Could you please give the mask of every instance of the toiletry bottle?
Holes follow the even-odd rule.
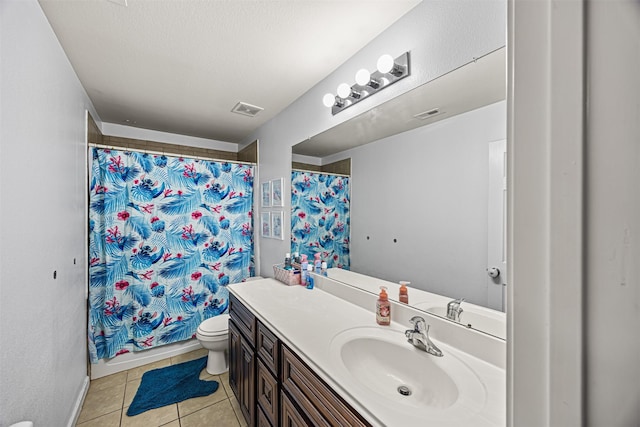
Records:
[[[293,261],[298,264],[300,264],[301,260],[300,258],[300,254],[298,252],[294,252],[293,255]]]
[[[314,256],[314,272],[317,272],[315,273],[320,274],[321,268],[321,264],[322,262],[320,258],[321,254],[320,253],[316,253]]]
[[[284,269],[287,270],[292,270],[293,268],[291,262],[291,257],[290,253],[286,253],[285,258],[284,265]]]
[[[301,285],[306,286],[308,278],[308,270],[309,264],[307,259],[307,255],[303,254],[301,257]]]
[[[400,281],[399,296],[399,301],[403,303],[408,304],[408,292],[406,284],[407,285],[411,283],[407,281]]]
[[[327,275],[327,262],[324,262],[324,260],[321,264],[321,269],[320,273],[321,275],[326,277]]]
[[[307,283],[306,285],[307,289],[313,289],[314,287],[314,282],[313,273],[313,267],[312,265],[308,265]]]
[[[386,287],[382,286],[380,287],[381,291],[376,304],[376,320],[379,325],[390,325],[391,315],[390,303],[387,296]]]

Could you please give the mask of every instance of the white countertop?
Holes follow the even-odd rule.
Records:
[[[319,289],[309,290],[301,286],[287,286],[273,279],[265,279],[229,285],[228,289],[244,304],[285,344],[293,350],[326,382],[343,398],[374,426],[400,426],[425,425],[427,420],[418,418],[410,411],[399,413],[379,405],[379,401],[352,379],[342,377],[332,358],[330,343],[337,334],[351,328],[364,327],[405,330],[409,325],[393,324],[389,327],[376,325],[374,308],[366,310]],[[465,362],[482,380],[487,396],[481,409],[474,414],[453,414],[449,411],[447,416],[433,412],[428,425],[451,426],[502,426],[506,424],[506,377],[505,370],[465,353]],[[433,340],[444,353],[457,351],[443,342]]]

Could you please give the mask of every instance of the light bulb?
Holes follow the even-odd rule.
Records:
[[[370,74],[368,70],[363,68],[358,71],[355,76],[355,80],[358,85],[363,86],[367,85],[370,81]]]
[[[343,83],[338,86],[337,91],[338,96],[344,99],[348,97],[351,93],[351,88],[347,83]]]
[[[328,107],[328,108],[333,106],[335,103],[335,97],[333,94],[329,93],[326,93],[323,98],[323,102],[324,106]]]
[[[379,72],[385,74],[389,72],[393,69],[394,65],[394,59],[391,55],[387,54],[385,54],[380,57],[377,62],[377,68]]]

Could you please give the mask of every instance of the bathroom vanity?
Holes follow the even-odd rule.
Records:
[[[318,288],[309,290],[301,286],[287,286],[273,279],[230,285],[229,360],[229,381],[249,425],[268,426],[296,426],[319,425],[348,426],[501,426],[506,424],[504,345],[493,337],[446,322],[436,317],[424,316],[431,327],[431,337],[444,354],[442,358],[430,355],[408,343],[403,332],[410,327],[408,319],[419,312],[407,307],[392,306],[392,326],[378,326],[375,321],[374,305],[365,309],[370,302],[365,294],[348,296]],[[477,354],[471,354],[474,348],[484,349]],[[452,337],[448,343],[444,336]]]

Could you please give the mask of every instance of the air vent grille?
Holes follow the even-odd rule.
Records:
[[[247,116],[252,117],[256,116],[259,112],[263,110],[263,108],[243,102],[238,102],[231,111],[235,113],[241,114]]]
[[[413,117],[418,119],[423,120],[433,117],[441,113],[439,109],[440,108],[433,108],[433,109],[422,112],[415,115]]]

